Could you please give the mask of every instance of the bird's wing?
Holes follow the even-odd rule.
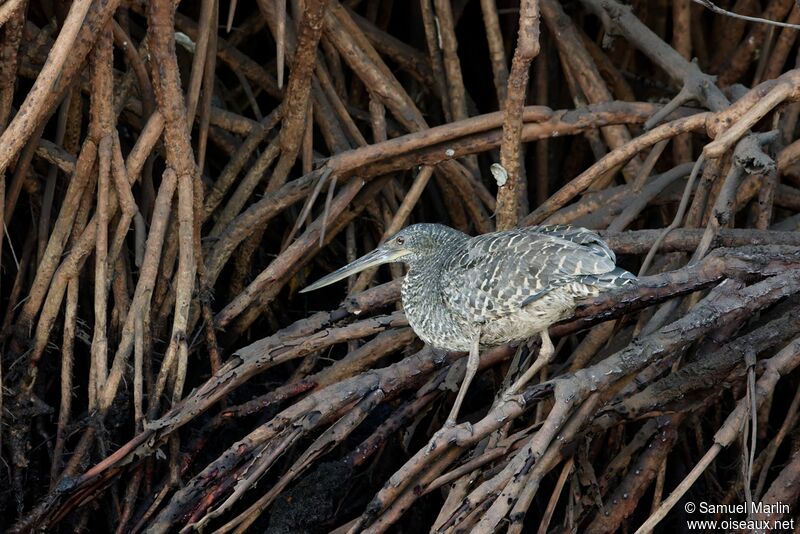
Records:
[[[560,224],[562,225],[538,226],[531,227],[526,230],[556,237],[587,247],[595,254],[609,258],[612,262],[616,262],[615,254],[596,232],[583,228]]]
[[[601,275],[613,271],[616,267],[612,258],[595,250],[591,241],[585,245],[542,230],[538,229],[521,229],[485,235],[469,240],[445,263],[440,282],[444,302],[453,312],[461,314],[470,322],[489,322],[517,312],[520,308],[555,288],[589,275]]]

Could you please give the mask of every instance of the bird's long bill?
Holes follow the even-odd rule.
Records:
[[[300,293],[309,292],[334,283],[371,267],[372,267],[396,261],[410,252],[404,249],[398,249],[386,250],[380,247],[347,265],[327,275],[301,290]]]

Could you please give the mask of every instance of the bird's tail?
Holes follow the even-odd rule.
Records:
[[[608,272],[602,274],[584,275],[580,277],[582,283],[607,289],[617,288],[636,283],[637,277],[631,273],[617,266],[616,268]]]

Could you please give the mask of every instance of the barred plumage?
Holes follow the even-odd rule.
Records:
[[[400,260],[410,266],[402,287],[402,302],[410,325],[421,339],[437,348],[470,352],[467,375],[450,419],[452,423],[472,375],[477,368],[479,347],[488,347],[541,335],[543,344],[537,364],[511,388],[514,393],[549,359],[552,348],[547,331],[548,327],[572,313],[579,299],[597,295],[602,291],[633,283],[636,279],[634,275],[616,266],[614,253],[598,235],[590,230],[563,225],[521,228],[471,237],[454,229],[439,224],[414,224],[400,231],[371,253],[321,279],[303,290],[308,291],[327,285],[372,266]]]

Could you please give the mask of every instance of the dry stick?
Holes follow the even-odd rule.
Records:
[[[11,326],[13,318],[13,312],[20,303],[20,298],[25,284],[28,280],[28,272],[34,265],[35,261],[32,234],[25,241],[25,243],[19,263],[19,267],[15,276],[11,289],[8,293],[6,310],[3,322],[0,328],[0,341],[5,342],[11,333]]]
[[[39,227],[37,249],[37,253],[36,257],[39,259],[43,258],[45,249],[50,231],[50,224],[53,202],[55,194],[56,182],[58,175],[58,165],[53,164],[48,172],[42,203],[41,213],[39,221]],[[69,91],[61,105],[58,113],[57,128],[53,144],[61,146],[64,142],[71,103],[73,98],[78,99],[76,91]],[[68,174],[74,173],[74,165],[72,171]]]
[[[355,534],[363,532],[365,534],[380,534],[387,531],[413,503],[418,498],[417,491],[412,490],[405,492],[386,509],[376,521],[367,528],[358,528],[358,522],[349,530],[349,534]],[[462,450],[457,446],[451,448],[448,452],[430,463],[427,470],[416,480],[415,486],[422,488],[429,486],[446,468],[460,456]]]
[[[741,429],[750,409],[747,397],[739,400],[735,408],[729,415],[722,426],[716,433],[714,437],[714,444],[691,471],[672,492],[655,513],[650,516],[637,530],[635,534],[642,534],[654,528],[669,512],[725,447],[733,443],[740,434]],[[764,372],[756,383],[756,397],[755,402],[760,405],[774,390],[781,376],[788,374],[800,364],[800,338],[796,338],[780,351],[765,362],[764,367]]]
[[[163,174],[157,197],[147,241],[143,263],[140,271],[138,280],[117,348],[108,381],[104,388],[101,408],[107,409],[111,406],[124,371],[124,367],[133,348],[134,341],[135,325],[137,318],[141,318],[141,314],[149,305],[159,266],[159,262],[171,210],[172,198],[177,185],[177,177],[172,169],[167,169]]]
[[[778,135],[777,129],[770,132],[749,135],[738,142],[734,150],[732,166],[720,189],[702,239],[692,257],[691,262],[695,262],[705,255],[710,247],[712,241],[722,227],[728,226],[733,221],[736,192],[739,188],[741,180],[745,173],[771,174],[775,172],[775,162],[763,152],[760,145],[772,143]]]
[[[453,141],[459,138],[501,127],[503,122],[503,112],[494,112],[477,116],[461,121],[417,131],[376,144],[334,155],[325,162],[327,166],[343,172],[350,171],[371,164],[379,162],[388,157],[394,157],[435,145]],[[552,118],[559,113],[547,107],[541,106],[526,106],[523,111],[523,122],[542,122]]]
[[[152,86],[149,79],[144,61],[135,47],[130,37],[118,23],[114,21],[113,31],[114,37],[114,44],[123,51],[127,60],[129,67],[134,71],[138,86],[139,94],[142,104],[143,117],[149,117],[155,109],[155,103]],[[141,48],[146,51],[148,47],[146,38],[141,41]]]
[[[108,232],[111,216],[109,206],[111,181],[110,177],[113,151],[114,113],[112,108],[113,96],[113,49],[112,24],[108,23],[101,31],[92,56],[93,73],[92,80],[93,92],[92,101],[98,103],[91,108],[92,120],[100,136],[98,148],[97,209],[94,217],[96,228],[95,232],[94,329],[92,342],[89,387],[88,395],[90,411],[95,411],[108,373],[108,350],[107,327],[109,277],[108,272]]]
[[[748,34],[733,53],[728,56],[728,62],[720,69],[719,83],[724,86],[730,85],[738,80],[752,64],[753,55],[759,52],[768,58],[770,53],[764,42],[768,35],[772,35],[774,28],[764,24],[754,24]],[[791,0],[771,0],[763,12],[763,20],[782,20],[789,12],[795,2]],[[794,27],[795,32],[800,27]]]
[[[614,29],[626,37],[629,42],[635,46],[669,74],[672,79],[678,83],[685,84],[690,80],[698,80],[702,89],[701,96],[705,105],[713,111],[720,111],[726,109],[729,103],[727,98],[715,84],[713,78],[701,72],[697,65],[683,57],[636,17],[628,6],[623,5],[614,0],[580,0],[586,7],[603,20],[607,20],[614,25]]]
[[[293,379],[264,395],[249,400],[243,404],[224,409],[204,430],[208,434],[213,434],[228,421],[263,411],[274,405],[311,390],[319,390],[368,370],[382,358],[405,347],[416,338],[411,328],[400,328],[393,330],[387,330],[380,333],[373,339],[351,351],[342,359],[312,375],[303,376],[297,380]],[[360,460],[352,459],[357,464],[363,463],[367,457],[362,456]]]
[[[536,143],[535,150],[536,179],[535,192],[535,202],[537,206],[545,201],[549,195],[551,179],[550,150],[551,143],[545,139]],[[548,100],[550,79],[550,59],[552,46],[546,49],[543,45],[543,49],[534,65],[535,103],[540,104],[546,104]]]
[[[97,185],[97,209],[96,213],[97,223],[96,238],[94,294],[94,314],[95,322],[92,343],[92,358],[90,370],[89,410],[94,411],[97,407],[97,400],[101,395],[102,388],[107,378],[108,350],[107,326],[108,282],[108,238],[109,216],[108,209],[113,138],[109,134],[101,139],[98,151],[99,169]],[[112,42],[108,39],[109,47]]]
[[[668,171],[660,175],[656,175],[648,184],[641,188],[621,212],[609,225],[606,231],[611,232],[621,232],[630,225],[650,202],[656,196],[664,189],[675,181],[691,174],[694,164],[690,162],[679,165]],[[647,168],[647,162],[644,163],[643,168]]]
[[[277,80],[278,88],[283,89],[284,68],[286,45],[286,8],[286,0],[277,0],[275,5],[276,21],[276,33],[275,37],[276,43],[276,60]]]
[[[437,25],[438,46],[441,50],[444,73],[446,77],[447,95],[453,120],[462,120],[468,117],[466,99],[466,92],[457,51],[458,43],[455,33],[455,23],[451,3],[444,0],[433,0],[433,5],[436,13],[435,18]]]
[[[586,529],[587,534],[603,534],[617,530],[630,516],[641,501],[643,496],[673,450],[678,438],[678,427],[687,414],[679,413],[672,416],[669,423],[665,425],[651,441],[648,446],[629,466],[626,474],[610,496],[606,496],[606,500],[615,505],[610,511],[606,510],[596,513],[593,521]]]
[[[311,251],[328,242],[365,209],[386,183],[387,177],[382,177],[369,184],[362,193],[358,193],[365,182],[358,180],[352,180],[343,186],[341,190],[329,204],[330,208],[323,211],[321,217],[282,254],[277,257],[259,276],[262,282],[267,282],[260,294],[247,296],[249,302],[245,312],[230,331],[234,334],[239,335],[261,316],[263,309],[274,300],[280,290],[312,257]],[[323,239],[321,236],[329,226],[331,231]],[[247,288],[252,289],[252,285]]]
[[[185,362],[189,313],[195,281],[196,264],[194,258],[194,221],[193,208],[195,198],[193,180],[198,173],[190,143],[186,110],[183,104],[183,99],[172,30],[174,26],[174,4],[168,0],[156,0],[151,3],[148,18],[155,94],[160,109],[164,117],[165,148],[167,164],[176,173],[178,192],[178,269],[175,284],[175,298],[173,324],[167,355],[173,354],[178,357],[173,395],[174,403],[180,397],[186,370]],[[162,375],[172,370],[166,356],[158,377],[160,385]],[[158,404],[160,392],[156,391],[155,399],[151,399],[151,412]],[[204,57],[197,67],[205,62]],[[176,462],[177,458],[173,456],[172,461]]]
[[[374,95],[380,98],[383,103],[406,129],[412,132],[423,130],[427,133],[428,126],[417,106],[357,26],[338,2],[333,2],[326,20],[326,34],[345,60]],[[455,185],[455,189],[478,230],[482,232],[490,231],[492,225],[482,207],[476,200],[473,191],[480,185],[467,179],[468,172],[462,173],[458,162],[448,160],[439,167]]]
[[[266,150],[262,153],[254,164],[249,168],[248,172],[239,185],[217,218],[213,227],[209,234],[209,237],[217,237],[223,230],[240,212],[250,198],[258,185],[280,152],[280,144],[278,138],[274,138],[270,143]]]
[[[508,82],[507,96],[504,102],[503,139],[500,151],[500,162],[507,174],[506,182],[499,185],[497,196],[497,230],[503,230],[515,227],[521,215],[527,212],[527,181],[524,175],[523,152],[521,137],[523,120],[522,113],[527,93],[530,65],[540,51],[539,36],[539,0],[524,0],[520,7],[519,27],[517,45],[512,61]]]
[[[634,191],[639,191],[643,187],[659,158],[669,141],[670,140],[665,140],[654,145],[644,162],[636,178],[633,183]]]
[[[319,236],[322,232],[323,227],[330,223],[321,216],[291,245],[265,269],[238,295],[215,316],[216,324],[223,328],[241,314],[253,303],[257,301],[263,305],[265,300],[274,298],[281,286],[274,281],[284,279],[301,266],[299,257],[304,256],[306,261],[307,254],[302,254],[318,244]],[[332,206],[331,211],[336,219],[349,204],[363,185],[363,180],[352,180],[342,188]],[[246,321],[251,322],[254,317],[249,317]]]
[[[312,83],[316,84],[319,83],[323,93],[328,99],[333,110],[355,146],[364,146],[368,144],[361,132],[358,128],[342,98],[336,90],[331,79],[330,75],[324,65],[318,59],[315,71],[316,76]],[[339,152],[336,146],[341,146],[341,151],[347,150],[352,146],[342,139],[343,142],[337,144],[330,147],[334,152]]]
[[[797,489],[793,482],[797,480],[800,475],[800,452],[795,445],[788,463],[784,465],[780,472],[773,481],[768,490],[764,495],[762,502],[766,504],[761,512],[754,515],[756,520],[773,520],[773,524],[777,525],[777,521],[783,519],[783,526],[786,526],[788,522],[786,517],[793,517],[786,508],[788,502],[797,502],[798,494]]]
[[[411,212],[421,196],[434,171],[434,167],[430,166],[424,166],[419,172],[415,178],[413,183],[405,195],[402,203],[395,213],[383,234],[379,243],[380,244],[384,242],[403,227]],[[354,295],[364,290],[369,285],[378,267],[367,270],[358,276],[358,278],[347,294]]]
[[[376,534],[385,531],[395,523],[399,518],[413,503],[420,496],[428,493],[432,490],[431,485],[443,479],[442,472],[460,456],[464,449],[461,445],[451,444],[450,450],[427,464],[425,472],[420,474],[412,483],[404,485],[404,489],[400,493],[371,525],[363,530],[364,533]],[[510,351],[488,351],[480,361],[481,370],[492,366],[501,361],[507,359]],[[430,389],[436,391],[446,376],[441,374],[432,379],[419,391],[423,394]],[[351,528],[350,533],[362,531],[363,521],[366,514]],[[516,435],[508,440],[518,439],[520,435]]]
[[[242,143],[236,153],[231,157],[214,184],[206,193],[204,208],[204,221],[211,215],[225,196],[241,170],[246,164],[257,147],[277,124],[281,116],[282,106],[278,106],[253,129]]]
[[[0,45],[0,130],[4,130],[7,126],[11,111],[15,86],[17,80],[18,52],[22,37],[27,7],[27,0],[19,4],[17,8],[4,26],[3,41]],[[0,204],[1,210],[3,204]]]
[[[480,455],[467,461],[437,478],[425,488],[424,493],[428,494],[443,486],[453,483],[466,482],[467,486],[458,496],[456,503],[460,504],[466,494],[466,489],[474,483],[479,468],[489,463],[493,463],[500,460],[510,452],[517,450],[528,436],[533,429],[529,428],[521,431],[500,441],[492,448],[484,451]],[[453,510],[447,513],[447,504],[445,504],[440,513],[434,526],[439,523],[440,518],[443,522],[450,516]],[[446,498],[450,499],[456,488],[452,488]],[[466,477],[473,474],[472,478]]]
[[[184,174],[178,181],[178,210],[179,228],[178,237],[180,244],[178,262],[178,273],[175,285],[176,291],[175,310],[171,342],[177,345],[176,349],[178,357],[172,403],[177,404],[181,397],[185,379],[188,349],[187,340],[188,335],[187,328],[196,268],[194,256],[195,246],[194,238],[195,220],[193,213],[194,199],[198,197],[194,196],[193,181],[190,175]],[[162,369],[168,367],[165,360]]]
[[[729,108],[726,113],[722,113],[720,119],[727,120],[739,114],[738,120],[730,126],[713,141],[704,147],[703,152],[709,159],[721,157],[727,151],[753,126],[774,108],[785,100],[797,101],[800,96],[800,70],[796,69],[785,74],[776,80],[763,83],[750,91],[747,96],[742,98]],[[769,92],[763,96],[759,94],[766,88],[770,88]],[[754,104],[751,98],[759,98]]]
[[[685,60],[692,60],[692,31],[691,33],[692,19],[691,0],[677,0],[672,7],[672,18],[673,22],[672,35],[672,43],[674,48]],[[675,138],[672,150],[675,162],[684,162],[693,160],[692,143],[691,135],[686,134]],[[683,88],[688,87],[685,82]]]
[[[11,224],[18,199],[28,175],[33,157],[44,130],[44,124],[35,130],[30,139],[26,144],[17,160],[12,179],[5,195],[5,205],[3,222],[7,225]]]
[[[72,376],[74,361],[74,344],[76,337],[77,305],[79,281],[76,277],[68,282],[63,332],[61,363],[61,392],[57,430],[50,475],[51,475],[50,490],[55,487],[62,464],[62,459],[71,411],[73,391],[72,382]]]
[[[796,391],[794,396],[786,413],[786,416],[777,433],[764,450],[758,460],[758,464],[760,464],[760,474],[753,494],[756,501],[763,501],[763,492],[769,472],[770,468],[781,445],[793,427],[797,420],[798,412],[800,408],[800,386]]]
[[[468,117],[467,106],[467,96],[458,55],[458,42],[455,31],[455,23],[450,0],[433,0],[437,25],[438,44],[441,49],[449,103],[453,120],[461,120]],[[473,155],[465,159],[465,163],[473,175],[479,175],[478,161]]]
[[[432,74],[440,100],[445,122],[453,122],[452,111],[447,99],[448,91],[447,83],[439,43],[438,28],[432,5],[432,0],[420,0],[420,8],[423,26]]]
[[[311,192],[307,197],[293,226],[283,244],[282,251],[293,241],[297,233],[302,225],[307,222],[312,208],[323,186],[326,184],[332,173],[332,170],[326,168],[318,179],[316,184]],[[309,171],[306,175],[311,175],[313,171]]]
[[[555,42],[563,61],[569,65],[569,70],[574,76],[578,85],[590,103],[612,101],[613,97],[591,56],[584,45],[581,33],[571,19],[567,16],[559,2],[552,0],[541,0],[542,16],[551,33],[558,36]],[[610,149],[615,149],[628,143],[631,139],[630,133],[625,126],[610,126],[600,130]],[[631,181],[636,175],[641,164],[637,156],[622,170],[626,181]]]
[[[492,0],[481,0],[481,6],[492,68],[494,85],[497,97],[498,107],[504,108],[507,92],[508,76],[509,76],[504,42],[500,26],[496,2]]]
[[[177,181],[174,171],[168,169],[163,176],[154,207],[153,217],[146,245],[144,258],[134,293],[108,377],[103,389],[103,396],[100,400],[98,417],[102,420],[111,406],[125,371],[125,367],[134,342],[134,322],[141,312],[148,307],[154,286],[172,201]],[[89,426],[76,447],[64,473],[73,473],[82,462],[92,444],[96,430],[96,426]]]
[[[784,28],[781,32],[771,53],[768,59],[769,60],[762,79],[765,80],[776,78],[780,75],[782,69],[797,37],[797,30],[790,28]],[[800,7],[795,3],[787,20],[790,24],[800,24]]]
[[[437,141],[449,129],[445,127],[435,127],[427,130],[424,140],[416,134],[410,134],[378,144],[352,150],[329,159],[327,165],[336,168],[343,174],[357,169],[360,176],[369,177],[397,170],[412,168],[421,164],[440,164],[465,154],[483,152],[500,145],[502,133],[499,127],[503,120],[498,120],[498,129],[492,129],[460,138],[448,136],[437,145]],[[650,105],[614,102],[600,105],[592,105],[583,110],[557,111],[549,119],[539,119],[531,123],[526,116],[521,138],[526,142],[546,138],[582,133],[586,130],[612,124],[642,123],[655,107]],[[490,209],[493,202],[482,185],[472,181],[469,185],[476,187],[481,200]],[[501,119],[502,113],[486,114],[486,118],[497,116]],[[459,184],[468,178],[460,174]],[[461,124],[453,123],[447,127]],[[473,120],[469,118],[464,124]]]
[[[129,230],[131,221],[135,217],[142,218],[131,190],[131,184],[122,154],[118,134],[115,130],[111,169],[119,206],[122,211],[112,240],[108,257],[109,268],[116,263],[122,250],[126,236]]]
[[[327,6],[327,0],[305,6],[303,18],[298,36],[295,40],[292,31],[285,32],[291,47],[295,48],[292,71],[284,103],[283,123],[275,147],[279,147],[280,157],[267,186],[267,194],[276,191],[286,182],[288,175],[296,160],[304,137],[306,126],[313,123],[305,118],[311,114],[311,94],[315,93],[315,99],[318,103],[314,110],[324,134],[329,113],[321,113],[319,108],[328,106],[312,76],[316,63],[316,51],[322,32],[323,19]],[[266,228],[266,222],[254,227],[242,249],[242,253],[237,260],[236,276],[233,280],[242,280],[249,271],[250,258],[254,252]],[[269,22],[273,6],[260,0],[259,7]],[[335,148],[340,146],[338,139],[344,135],[329,135],[331,147]],[[334,91],[331,94],[339,105],[340,115],[348,116]],[[235,292],[241,290],[242,282],[235,284]],[[215,231],[221,230],[223,227],[218,220]],[[321,65],[317,65],[318,72],[322,73],[324,69]],[[354,125],[350,129],[358,132]],[[278,17],[286,17],[282,12]],[[277,28],[272,31],[277,32],[281,29]],[[330,193],[334,185],[332,180]],[[224,222],[230,222],[232,216]]]
[[[554,213],[587,188],[596,180],[600,179],[604,174],[622,164],[640,151],[661,141],[682,133],[689,132],[704,127],[706,120],[711,114],[706,112],[667,123],[659,126],[650,131],[635,138],[628,143],[614,150],[564,186],[523,220],[521,224],[527,226],[539,223]]]
[[[211,105],[214,91],[217,41],[217,30],[219,11],[219,3],[215,0],[209,25],[213,30],[208,45],[209,52],[206,56],[206,64],[204,68],[203,85],[199,126],[199,134],[197,154],[197,172],[193,178],[193,245],[194,249],[193,253],[196,260],[199,289],[199,301],[204,324],[205,340],[209,355],[209,362],[212,374],[217,372],[221,365],[221,361],[211,307],[212,294],[213,288],[208,282],[208,277],[204,259],[201,239],[202,235],[202,226],[205,219],[205,212],[204,201],[205,195],[202,177],[204,166],[210,118]],[[190,329],[195,325],[190,319]]]
[[[282,127],[279,136],[270,145],[271,150],[268,161],[260,159],[264,168],[255,174],[256,180],[252,180],[252,187],[241,196],[232,210],[226,209],[226,217],[217,221],[211,234],[216,235],[238,214],[266,168],[280,152],[280,157],[267,186],[268,193],[278,190],[286,181],[300,149],[306,125],[306,115],[310,114],[310,97],[312,89],[312,76],[315,63],[316,51],[322,30],[322,22],[327,2],[321,1],[305,6],[304,15],[293,59],[293,66],[286,95],[283,101]],[[251,257],[266,228],[266,224],[260,224],[252,231],[239,259],[237,272],[243,275]],[[259,1],[259,7],[266,18],[271,13],[274,6]],[[294,40],[292,32],[286,32],[285,23],[283,28],[276,28],[274,33],[283,32],[277,39],[288,37]],[[285,9],[278,15],[278,19],[285,18]],[[247,177],[255,175],[251,170]]]
[[[579,32],[582,43],[591,57],[609,88],[609,89],[616,99],[624,101],[635,101],[636,99],[633,89],[627,80],[607,54],[603,47],[593,40],[586,34],[585,30],[581,28]]]
[[[384,400],[384,392],[377,388],[375,391],[365,396],[350,410],[340,419],[325,431],[292,465],[275,485],[244,512],[218,530],[221,534],[228,531],[236,526],[236,533],[244,533],[252,524],[286,487],[301,474],[318,458],[344,441],[352,432],[372,411],[375,407]],[[222,510],[222,506],[205,517],[209,519],[219,515],[218,511]],[[200,528],[206,521],[200,521],[194,528]]]
[[[73,235],[74,245],[67,256],[52,276],[52,280],[48,280],[50,286],[43,286],[47,291],[47,299],[42,292],[42,300],[31,306],[30,310],[41,305],[41,313],[37,323],[32,349],[28,357],[28,364],[19,393],[30,396],[38,374],[38,364],[45,351],[51,330],[58,314],[68,281],[78,275],[86,256],[90,253],[96,242],[97,216],[93,217],[90,223],[84,227],[93,195],[93,185],[84,189],[82,197],[78,202],[76,212],[71,218],[76,224],[71,229],[74,234],[76,230],[84,233]],[[109,212],[116,210],[116,198],[113,197]],[[92,155],[95,153],[94,144],[90,143],[83,146],[89,147]],[[107,101],[98,101],[97,105],[102,108]],[[94,119],[91,124],[97,126],[100,122]],[[24,313],[29,308],[22,308]],[[91,175],[90,180],[97,177]],[[62,213],[67,203],[62,208]]]
[[[218,55],[220,60],[231,67],[234,72],[239,72],[262,88],[269,95],[280,99],[284,93],[277,87],[275,79],[257,62],[253,60],[222,38],[218,37]],[[178,12],[175,16],[177,29],[186,33],[191,38],[196,39],[198,34],[197,22]]]
[[[294,54],[292,68],[284,100],[284,110],[279,138],[281,156],[267,186],[267,192],[274,192],[284,184],[299,152],[306,123],[305,117],[308,112],[312,78],[316,60],[316,51],[323,29],[323,22],[327,10],[328,0],[309,0],[304,6],[303,14],[297,39],[297,46]]]
[[[704,156],[701,154],[697,161],[695,162],[685,188],[678,208],[672,222],[665,228],[661,232],[656,240],[651,247],[642,263],[639,272],[639,276],[645,275],[661,243],[670,232],[680,226],[686,211],[694,184],[700,169],[704,162]]]
[[[4,26],[9,20],[13,17],[27,4],[27,0],[11,0],[4,3],[0,8],[0,27]]]
[[[765,18],[743,15],[734,10],[730,11],[718,6],[711,0],[693,0],[694,2],[707,8],[714,12],[730,17],[746,21],[770,25],[798,30],[800,26],[792,24],[789,24],[778,21]]]
[[[197,142],[197,166],[201,176],[205,165],[209,128],[213,111],[212,103],[214,95],[215,74],[217,53],[217,43],[218,35],[217,31],[219,15],[219,3],[215,0],[210,26],[215,29],[211,33],[208,47],[209,51],[206,55],[206,64],[204,68],[200,106],[199,132]],[[199,210],[199,217],[205,218],[205,211]]]
[[[754,226],[758,229],[767,230],[771,225],[773,214],[775,196],[779,178],[777,166],[773,166],[771,170],[764,175],[763,184],[758,193],[757,210],[758,208],[756,219]],[[743,205],[744,203],[740,204],[738,201],[736,205]]]
[[[59,264],[68,237],[72,228],[83,191],[87,184],[97,153],[97,145],[91,138],[87,138],[84,142],[76,163],[75,172],[67,188],[59,215],[55,222],[43,257],[40,261],[27,299],[18,317],[17,322],[23,330],[29,330],[33,325],[35,316],[39,311],[54,274]],[[19,334],[27,336],[28,332],[24,331]]]
[[[529,478],[531,466],[541,458],[549,447],[557,432],[562,429],[577,403],[563,397],[557,393],[555,404],[540,428],[503,470],[504,474],[512,474],[509,481],[475,527],[477,531],[493,531],[499,523],[513,507],[517,512],[516,504],[525,500],[518,499]],[[529,492],[531,500],[534,494],[533,487]]]
[[[201,86],[203,82],[207,56],[209,52],[209,47],[212,41],[211,36],[212,31],[216,34],[217,28],[212,25],[217,7],[217,0],[202,0],[198,21],[199,33],[195,44],[190,77],[186,93],[186,121],[189,128],[193,124],[199,98]]]
[[[719,160],[712,160],[707,162],[703,170],[701,179],[696,188],[691,205],[687,213],[684,226],[688,228],[696,228],[701,226],[704,214],[705,214],[710,193],[712,188],[716,185],[720,175],[720,167],[723,162]]]
[[[206,493],[210,482],[229,478],[231,469],[243,462],[253,463],[253,459],[267,442],[276,443],[288,432],[296,432],[292,442],[305,434],[342,416],[359,400],[378,390],[388,398],[396,395],[402,390],[418,386],[433,370],[439,370],[452,361],[451,356],[434,363],[431,352],[411,358],[407,358],[397,364],[369,373],[358,376],[315,393],[288,407],[267,423],[257,428],[210,464],[198,475],[173,497],[170,505],[161,512],[154,525],[174,524],[178,516],[185,517],[184,506],[201,498],[205,506],[210,506],[220,495],[212,495],[213,500],[202,499],[202,495]],[[366,325],[362,322],[358,328],[346,327],[315,335],[315,343],[327,346],[343,341],[352,336],[362,337]],[[307,344],[292,343],[293,358],[317,350]],[[279,344],[266,354],[257,354],[257,359],[250,358],[250,363],[265,362],[272,352],[285,353],[286,345]],[[385,318],[384,328],[396,325],[397,314]],[[256,468],[267,468],[274,458],[259,464]],[[228,365],[228,372],[236,372],[233,365]],[[408,374],[411,368],[416,370],[413,376]],[[216,397],[218,391],[206,391]],[[278,443],[274,447],[284,447],[283,443]],[[330,334],[341,334],[333,339]]]
[[[149,424],[146,433],[150,438],[156,430],[166,434],[179,428],[210,407],[220,398],[241,385],[256,374],[288,361],[299,358],[339,343],[374,335],[394,327],[406,326],[407,322],[401,313],[375,317],[340,327],[333,328],[331,323],[348,314],[320,312],[236,352],[238,358],[228,362],[218,373],[199,388],[179,407],[174,408],[160,419]],[[134,439],[127,449],[114,454],[118,457],[109,459],[109,465],[120,461],[144,442]],[[87,479],[102,471],[103,466],[98,465],[87,474]],[[300,403],[317,402],[314,400],[302,399]],[[292,406],[292,410],[302,411],[303,407]],[[336,375],[329,380],[335,382]],[[135,457],[129,455],[128,462]],[[138,451],[146,450],[146,446]]]
[[[555,487],[539,525],[538,534],[546,534],[556,506],[568,477],[571,473],[573,468],[574,458],[570,458],[563,466]],[[511,528],[514,527],[514,532],[520,532],[523,524],[521,520],[513,523],[509,529],[509,533],[512,532]]]
[[[559,50],[558,54],[566,84],[572,97],[572,100],[576,109],[582,109],[586,107],[588,103],[583,93],[582,89],[578,86],[576,77],[574,73],[575,68],[571,66],[569,61],[570,57],[564,50]],[[602,140],[598,131],[591,130],[584,133],[584,134],[595,159],[601,159],[607,152],[606,147]],[[602,180],[593,184],[590,190],[601,190],[606,188],[613,181],[614,177],[612,173],[607,173]]]
[[[22,331],[18,335],[27,335],[27,330],[32,327],[33,319],[38,312],[48,291],[68,235],[72,228],[82,192],[85,187],[97,153],[96,140],[98,136],[96,122],[92,121],[89,133],[75,167],[75,174],[68,187],[65,200],[45,251],[45,256],[41,262],[27,300],[18,319]],[[163,124],[160,114],[151,117],[133,149],[129,155],[131,179],[137,179],[145,159],[153,147],[161,131]],[[85,245],[95,240],[96,223],[94,219],[86,228],[79,242]],[[73,250],[70,254],[71,268],[75,268],[82,260],[88,250]],[[46,343],[45,339],[49,332],[48,321],[40,320],[37,330],[43,333],[41,342]],[[59,303],[67,286],[62,284],[54,290]],[[112,213],[116,208],[114,203],[117,199],[112,197]],[[63,276],[68,276],[69,268],[61,272]],[[35,351],[33,361],[42,355]],[[103,101],[98,101],[97,105],[104,105]]]
[[[58,36],[40,73],[11,122],[0,136],[0,177],[4,174],[10,164],[33,133],[39,126],[52,105],[58,102],[52,102],[54,89],[70,55],[76,52],[73,46],[83,23],[92,4],[92,0],[77,0],[71,5]]]
[[[715,74],[719,74],[719,70],[725,63],[740,42],[748,26],[746,22],[738,18],[722,17],[715,21],[717,26],[712,29],[711,39],[714,46],[708,46],[707,40],[703,32],[697,24],[693,25],[693,37],[699,42],[695,52],[705,55],[707,60],[702,63],[711,66],[711,71]],[[752,0],[736,0],[730,4],[733,11],[745,15],[756,14],[760,3]],[[702,8],[696,4],[695,8],[696,16],[692,19],[696,21],[702,17]],[[706,51],[701,51],[700,44],[706,44]],[[702,40],[697,38],[702,36]],[[709,51],[709,47],[714,49]]]
[[[233,493],[215,510],[202,517],[197,525],[198,530],[202,529],[206,522],[223,513],[242,497],[246,491],[256,484],[266,471],[282,455],[301,437],[304,432],[303,425],[297,424],[295,428],[285,430],[268,440],[260,440],[267,443],[261,449],[246,470],[239,477]],[[223,526],[221,532],[227,532],[237,524],[245,519],[241,515]],[[151,531],[155,532],[168,531],[160,523],[156,517],[155,525],[151,525]],[[189,523],[180,532],[184,534],[194,529],[195,523]]]

